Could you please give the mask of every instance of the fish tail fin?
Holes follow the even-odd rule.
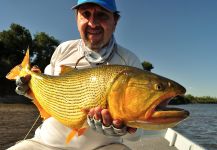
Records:
[[[24,67],[29,67],[30,69],[30,60],[29,47],[26,52],[25,56],[21,64],[21,65],[24,69]]]
[[[21,64],[18,65],[11,69],[11,70],[6,76],[6,78],[10,80],[14,80],[18,77],[20,76],[24,76],[27,75],[28,70],[30,70],[30,59],[29,52],[29,48],[28,48],[24,58]]]

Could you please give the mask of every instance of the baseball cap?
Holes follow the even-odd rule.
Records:
[[[116,5],[115,0],[78,0],[76,5],[72,7],[72,9],[76,9],[81,5],[88,3],[93,3],[98,5],[104,8],[109,11],[115,13],[113,12],[118,12],[117,9]]]

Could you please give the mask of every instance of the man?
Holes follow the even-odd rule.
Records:
[[[53,55],[49,64],[45,69],[45,74],[54,75],[60,75],[60,66],[65,65],[80,69],[91,67],[95,67],[99,65],[104,65],[117,64],[137,67],[142,69],[139,59],[131,52],[117,44],[113,35],[119,18],[120,17],[116,7],[115,0],[78,0],[78,4],[73,7],[74,11],[75,9],[77,25],[81,39],[64,42],[58,46]],[[32,139],[22,141],[9,149],[19,150],[28,149],[41,149],[45,150],[58,149],[82,150],[97,149],[128,149],[125,145],[121,144],[124,138],[126,138],[134,140],[139,138],[141,132],[138,130],[124,126],[122,120],[112,120],[112,119],[108,110],[97,107],[90,110],[87,117],[90,128],[81,136],[75,136],[69,144],[65,144],[66,137],[67,137],[71,130],[63,125],[52,117],[45,120],[41,126],[36,130],[35,135]],[[17,80],[17,86],[16,90],[18,94],[26,95],[27,87],[27,83],[30,77],[27,77]],[[35,69],[36,72],[39,69]]]

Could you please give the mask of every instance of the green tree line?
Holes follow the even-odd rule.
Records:
[[[40,67],[42,71],[43,70],[49,62],[53,52],[60,42],[52,36],[49,35],[44,32],[39,32],[35,34],[32,37],[32,35],[28,29],[18,24],[12,23],[9,28],[8,30],[3,30],[0,34],[0,69],[1,67],[0,76],[0,96],[8,95],[12,95],[17,94],[14,92],[15,86],[14,81],[10,81],[5,78],[6,74],[10,71],[10,69],[21,62],[24,56],[27,49],[28,48],[30,49],[31,63],[32,65],[36,65]],[[151,71],[153,68],[152,64],[149,62],[145,61],[141,64],[145,70]]]
[[[13,81],[9,81],[5,78],[6,74],[10,71],[10,69],[21,62],[28,47],[29,47],[30,51],[31,60],[31,64],[36,64],[43,70],[48,63],[49,65],[49,61],[52,54],[56,47],[57,46],[58,46],[60,42],[52,36],[50,36],[44,32],[39,32],[33,35],[33,38],[29,30],[22,26],[18,24],[12,23],[9,29],[7,30],[3,30],[0,34],[0,69],[1,67],[0,76],[0,96],[11,94],[15,94],[14,90],[15,86]]]
[[[10,81],[5,78],[6,74],[10,71],[10,69],[21,62],[24,56],[26,50],[29,46],[30,51],[31,61],[31,65],[38,65],[43,71],[47,64],[49,64],[50,59],[56,47],[59,45],[60,41],[44,32],[38,32],[32,36],[29,30],[22,26],[18,24],[12,23],[8,30],[4,30],[0,32],[0,96],[11,95],[17,95],[14,91],[15,85],[13,81]],[[177,97],[169,103],[173,104],[177,104],[198,103],[217,103],[217,98],[207,96],[201,97],[195,97],[191,95],[186,95],[183,97]],[[147,61],[143,61],[142,64],[144,70],[150,71],[154,68],[152,64]]]
[[[190,94],[188,94],[182,97],[177,97],[170,101],[170,104],[176,104],[174,105],[181,104],[217,104],[217,98],[215,97],[205,96],[197,97],[199,96],[194,96]]]

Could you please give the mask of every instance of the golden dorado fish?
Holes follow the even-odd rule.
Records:
[[[19,77],[29,74],[31,75],[31,80],[29,81],[30,93],[34,99],[33,101],[39,110],[42,117],[46,119],[51,116],[57,119],[58,121],[72,129],[71,137],[77,133],[82,134],[84,128],[88,128],[85,124],[87,115],[84,110],[87,110],[99,106],[103,108],[108,108],[113,119],[121,119],[128,127],[141,128],[147,130],[157,130],[175,126],[177,124],[188,116],[189,112],[181,109],[173,108],[167,108],[166,105],[174,97],[183,95],[186,91],[184,87],[177,83],[169,79],[147,71],[133,67],[117,65],[109,65],[86,69],[66,71],[59,76],[52,76],[30,71],[29,56],[29,50],[28,50],[22,63],[11,70],[6,77],[8,79],[13,80]]]

